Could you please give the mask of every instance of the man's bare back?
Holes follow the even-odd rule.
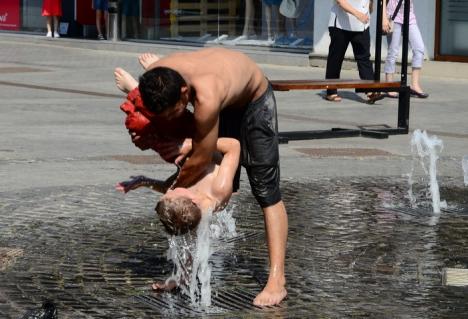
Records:
[[[186,53],[175,53],[159,59],[147,67],[150,69],[161,66],[170,68],[180,73],[189,86],[198,94],[202,94],[206,91],[214,93],[215,97],[210,97],[221,102],[219,106],[222,110],[226,107],[244,107],[249,103],[259,98],[267,90],[268,82],[263,73],[251,59],[242,53],[222,48],[210,48]],[[197,101],[190,101],[195,105]]]

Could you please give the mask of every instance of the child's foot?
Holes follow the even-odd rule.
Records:
[[[279,284],[271,284],[269,279],[268,283],[263,290],[257,295],[253,302],[254,305],[259,306],[271,306],[280,304],[283,299],[287,296],[287,291],[283,285]]]
[[[160,282],[156,282],[152,284],[152,287],[153,291],[157,291],[170,292],[177,288],[177,284],[176,281],[172,280],[169,280],[169,282],[164,282],[166,281]]]
[[[148,67],[159,60],[160,58],[154,54],[150,53],[144,53],[140,55],[138,59],[142,67],[146,70],[148,70]]]
[[[46,35],[46,37],[51,38],[52,36],[52,32],[50,31],[48,31]]]
[[[138,87],[138,82],[127,72],[121,68],[116,68],[114,72],[115,81],[116,85],[122,92],[127,93],[128,93],[137,87]]]
[[[54,38],[60,38],[60,34],[56,31],[54,33]]]

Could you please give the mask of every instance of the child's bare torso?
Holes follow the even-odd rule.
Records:
[[[211,209],[214,211],[222,210],[229,199],[230,198],[218,198],[216,195],[216,191],[213,189],[214,181],[218,173],[220,166],[214,162],[207,167],[206,175],[200,179],[197,183],[187,189],[195,193],[207,198],[204,208]],[[207,209],[203,209],[204,211]]]

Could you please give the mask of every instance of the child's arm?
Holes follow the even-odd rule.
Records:
[[[164,194],[172,184],[176,178],[179,172],[179,168],[176,172],[167,179],[165,181],[152,179],[141,175],[139,176],[131,176],[131,180],[121,182],[116,185],[116,189],[125,193],[129,192],[130,190],[134,190],[141,187],[147,187],[153,190]]]
[[[218,138],[217,143],[217,150],[223,155],[218,172],[213,182],[212,189],[213,193],[217,198],[220,203],[224,203],[229,200],[232,194],[233,179],[234,179],[239,164],[240,152],[240,144],[238,140],[231,138]]]

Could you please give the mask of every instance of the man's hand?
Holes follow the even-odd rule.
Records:
[[[180,165],[183,161],[189,154],[192,150],[192,139],[188,138],[184,140],[184,141],[181,146],[180,144],[179,152],[179,156],[175,159],[174,163],[178,166],[182,166]]]
[[[152,147],[165,161],[173,163],[177,161],[175,160],[181,155],[180,151],[182,143],[182,141],[181,140],[171,139],[158,139],[160,140],[155,140]]]
[[[355,17],[361,22],[365,24],[367,24],[369,21],[369,15],[366,14],[358,11],[357,13],[356,11]]]

